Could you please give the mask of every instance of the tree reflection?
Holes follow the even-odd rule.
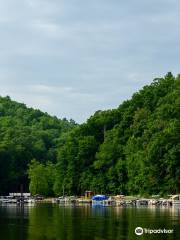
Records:
[[[30,209],[29,212],[28,240],[44,240],[48,239],[57,240],[82,240],[86,239],[91,240],[101,240],[105,239],[110,240],[120,240],[149,239],[162,239],[162,235],[157,236],[144,235],[140,237],[135,235],[134,231],[137,226],[145,228],[157,229],[160,228],[175,229],[176,235],[176,239],[178,239],[178,229],[180,212],[178,210],[158,208],[153,209],[149,208],[129,208],[113,207],[115,208],[107,207],[98,207],[94,208],[90,206],[65,206],[42,204]],[[163,239],[174,239],[175,235],[163,235]]]

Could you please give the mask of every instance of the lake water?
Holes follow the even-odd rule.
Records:
[[[0,206],[0,240],[57,240],[123,240],[146,239],[173,239],[177,240],[180,239],[180,208],[161,208],[156,207],[152,208],[148,207],[141,208],[129,207],[125,208],[121,207],[94,207],[86,205],[87,206],[61,206],[54,204],[39,204],[34,206]],[[141,236],[137,236],[134,231],[136,227],[139,227],[151,229],[172,229],[174,233],[164,234],[142,234]]]

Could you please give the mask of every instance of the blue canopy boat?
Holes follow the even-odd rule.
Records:
[[[110,198],[108,196],[104,195],[96,195],[92,197],[92,200],[95,201],[102,201],[107,200]]]
[[[108,202],[109,197],[105,195],[96,195],[92,197],[92,206],[96,207],[101,206],[106,206],[107,204],[107,200]]]

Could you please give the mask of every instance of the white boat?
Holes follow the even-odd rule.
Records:
[[[61,196],[57,198],[53,198],[52,201],[52,203],[56,203],[63,204],[67,202],[68,202],[68,198],[66,197]]]
[[[172,205],[175,206],[179,206],[180,208],[180,195],[172,195],[171,197]]]
[[[140,199],[136,200],[136,206],[147,206],[149,203],[149,199]]]
[[[10,196],[3,196],[5,197],[1,197],[0,200],[1,203],[17,203],[17,199],[14,198]]]
[[[35,203],[35,199],[31,198],[25,198],[24,201],[24,203],[30,204],[34,204]]]

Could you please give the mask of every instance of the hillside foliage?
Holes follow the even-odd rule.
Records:
[[[122,194],[165,194],[178,193],[180,190],[180,76],[174,77],[170,72],[163,78],[156,78],[152,83],[133,95],[131,99],[123,102],[117,109],[102,111],[98,111],[88,119],[86,123],[77,126],[73,121],[61,120],[49,116],[37,110],[28,109],[23,105],[13,102],[8,98],[1,98],[0,113],[0,131],[1,135],[0,144],[0,192],[8,190],[24,181],[28,184],[27,179],[27,173],[30,181],[29,187],[32,194],[55,195],[61,195],[64,193],[68,195],[79,195],[83,194],[85,190],[91,190],[97,193]]]
[[[20,186],[22,183],[24,187],[24,191],[28,191],[28,186],[29,184],[27,171],[29,162],[30,163],[33,158],[44,164],[49,161],[56,164],[57,158],[57,148],[60,136],[64,135],[76,125],[72,119],[69,123],[66,119],[60,120],[58,118],[49,116],[47,113],[42,113],[41,111],[28,108],[24,105],[11,100],[9,97],[0,97],[0,192],[1,194],[13,191],[20,191]]]

